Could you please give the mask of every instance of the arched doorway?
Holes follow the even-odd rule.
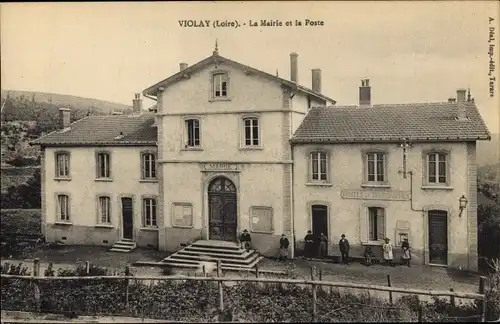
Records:
[[[232,181],[224,177],[218,177],[211,181],[208,187],[209,222],[209,239],[214,240],[235,241],[237,237],[237,198],[236,187]]]

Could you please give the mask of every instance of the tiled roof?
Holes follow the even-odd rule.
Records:
[[[142,94],[156,96],[156,93],[159,87],[165,87],[182,79],[187,75],[197,71],[214,62],[220,63],[224,63],[243,69],[247,73],[251,74],[252,73],[258,74],[281,84],[292,88],[298,91],[328,102],[335,104],[335,100],[320,93],[316,92],[311,89],[296,83],[257,69],[229,59],[214,53],[214,55],[210,56],[187,68],[167,78],[144,90]]]
[[[466,111],[468,120],[457,120],[457,103],[446,103],[439,103],[401,104],[389,105],[376,105],[366,108],[362,108],[355,106],[334,106],[310,109],[290,141],[294,143],[352,142],[399,141],[405,138],[415,141],[431,141],[435,140],[452,141],[483,139],[490,139],[490,134],[474,103],[466,102]]]
[[[88,116],[72,123],[68,128],[61,130],[57,130],[31,142],[34,145],[62,145],[119,145],[155,145],[157,140],[157,127],[153,126],[155,121],[154,114],[147,112],[137,115],[122,115],[100,116]]]

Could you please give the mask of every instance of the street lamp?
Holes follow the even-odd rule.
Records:
[[[467,206],[468,201],[466,197],[463,194],[459,199],[459,208],[460,210],[459,217],[461,217],[463,211]]]

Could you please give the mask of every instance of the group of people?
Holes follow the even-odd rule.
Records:
[[[304,239],[305,243],[304,258],[311,260],[316,254],[325,259],[328,255],[327,251],[328,243],[328,239],[324,233],[320,233],[318,237],[314,236],[311,230],[309,230]],[[382,246],[383,258],[385,265],[393,266],[393,246],[389,238],[386,237]],[[349,242],[346,238],[345,234],[342,234],[338,244],[341,255],[341,263],[347,265],[349,262],[349,253],[350,247]],[[405,238],[402,243],[402,260],[404,265],[410,267],[411,254],[409,242],[407,238]],[[288,258],[289,241],[285,234],[282,234],[280,241],[280,248],[279,259],[284,260]],[[249,251],[251,248],[251,237],[249,232],[245,228],[239,238],[241,247]],[[374,255],[371,247],[367,246],[364,253],[365,265],[369,266],[373,264]]]

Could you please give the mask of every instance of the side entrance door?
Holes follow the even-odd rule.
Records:
[[[208,189],[209,215],[209,240],[237,241],[237,197],[236,188],[231,180],[224,177],[218,177],[211,182]]]
[[[448,235],[447,220],[448,216],[446,211],[438,210],[428,210],[429,238],[429,264],[436,264],[447,265],[448,247]]]
[[[133,239],[133,203],[132,198],[127,197],[123,197],[122,199],[121,197],[122,209],[122,214],[123,234],[123,238],[126,239]]]
[[[314,245],[314,255],[319,255],[319,238],[321,233],[325,234],[328,238],[328,207],[324,205],[312,205],[312,231],[315,238]],[[328,247],[329,243],[327,246]]]

